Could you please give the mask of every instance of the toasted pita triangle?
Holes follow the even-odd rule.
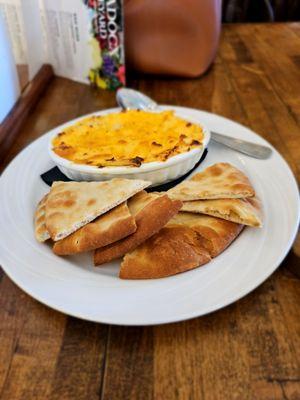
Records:
[[[243,229],[243,225],[206,215],[184,212],[180,212],[171,219],[167,225],[167,226],[182,225],[190,228],[199,235],[202,245],[209,251],[210,255],[214,258],[227,248]]]
[[[36,239],[40,242],[44,242],[50,238],[50,236],[45,223],[45,207],[48,195],[45,195],[40,201],[37,206],[37,208],[35,214],[35,235]]]
[[[125,279],[146,279],[161,278],[187,271],[205,264],[222,252],[236,237],[242,229],[242,226],[231,222],[208,216],[197,214],[180,212],[173,217],[163,229],[139,246],[133,251],[126,254],[122,262],[119,277]]]
[[[226,163],[218,163],[207,168],[203,171],[195,175],[189,180],[183,182],[168,191],[168,195],[172,198],[184,201],[207,199],[234,198],[240,198],[251,197],[255,195],[255,192],[248,179],[242,172],[230,164]]]
[[[182,226],[174,226],[172,227],[165,227],[133,251],[126,254],[121,265],[119,276],[123,279],[147,279],[162,278],[192,269],[209,262],[211,258],[208,251],[200,243],[196,233],[189,228]]]
[[[141,180],[120,179],[116,178],[109,181],[101,182],[55,182],[52,186],[46,204],[46,225],[52,239],[56,241],[66,237],[91,221],[125,201],[132,196],[151,184],[149,182]]]
[[[136,231],[136,225],[134,217],[130,213],[129,209],[125,201],[120,205],[100,216],[91,222],[65,238],[54,243],[53,250],[56,255],[68,255],[91,250],[104,246],[117,241]]]
[[[261,214],[261,205],[257,198],[253,197],[252,198],[238,199],[227,199],[205,200],[201,200],[185,202],[183,204],[182,211],[198,213],[210,215],[230,221],[255,227],[262,227]]]
[[[120,257],[126,253],[134,249],[143,242],[161,229],[179,210],[182,204],[180,201],[173,201],[165,194],[161,195],[153,193],[149,194],[144,191],[136,195],[128,201],[128,206],[131,213],[135,218],[137,229],[134,233],[119,241],[107,246],[95,250],[94,257],[94,261],[95,265],[99,265]]]

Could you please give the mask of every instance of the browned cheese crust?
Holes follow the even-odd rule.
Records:
[[[56,255],[68,255],[92,250],[109,244],[117,241],[133,233],[136,229],[136,225],[134,217],[130,214],[126,201],[124,203],[99,217],[92,222],[84,226],[64,239],[61,240],[54,243],[53,250]]]
[[[137,228],[136,232],[119,241],[96,250],[94,254],[94,265],[100,265],[122,256],[126,253],[135,249],[140,244],[160,230],[179,210],[183,204],[179,201],[173,201],[165,194],[161,196],[144,193],[139,196],[140,201],[136,202],[135,197],[131,200],[136,203],[131,209],[131,201],[128,202],[129,208],[132,213],[135,217]],[[142,204],[142,208],[138,207],[140,202]],[[135,213],[133,209],[137,212]]]

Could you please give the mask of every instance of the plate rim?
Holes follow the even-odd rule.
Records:
[[[168,105],[164,105],[163,108],[175,108],[208,114],[212,117],[217,117],[234,124],[239,125],[258,139],[258,142],[262,142],[271,147],[275,155],[285,166],[286,170],[289,174],[291,184],[298,194],[298,206],[296,210],[297,219],[289,236],[288,244],[282,251],[276,262],[276,264],[272,270],[264,273],[262,278],[261,274],[255,281],[251,281],[244,289],[236,295],[228,295],[225,303],[218,304],[206,311],[200,313],[195,310],[194,312],[190,311],[185,314],[180,314],[179,318],[158,318],[148,323],[142,322],[142,323],[127,321],[116,322],[112,317],[112,320],[103,318],[99,319],[90,318],[79,313],[70,312],[65,310],[59,306],[51,304],[54,301],[44,300],[39,296],[19,282],[19,278],[14,276],[10,272],[9,268],[6,269],[4,261],[0,253],[0,262],[4,272],[20,289],[41,303],[61,313],[85,320],[100,323],[123,326],[151,326],[172,323],[187,320],[206,315],[226,307],[241,299],[265,282],[267,278],[271,276],[280,265],[288,253],[294,241],[297,234],[300,218],[300,200],[298,184],[294,175],[288,163],[281,155],[268,141],[246,126],[223,116],[210,112],[193,108]],[[94,112],[79,117],[53,128],[37,138],[26,146],[11,160],[2,173],[0,179],[0,181],[6,172],[15,161],[19,157],[44,136],[48,134],[53,130],[70,123],[96,113]],[[99,111],[102,112],[116,110],[120,109],[115,107]]]

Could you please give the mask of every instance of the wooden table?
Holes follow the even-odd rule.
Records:
[[[151,327],[121,327],[96,324],[65,316],[42,305],[18,289],[5,274],[1,274],[0,309],[0,400],[88,399],[123,400],[171,399],[240,400],[249,399],[268,400],[279,399],[300,400],[300,315],[299,254],[297,244],[279,269],[262,285],[251,294],[227,308],[207,316],[180,323]],[[224,25],[220,49],[215,64],[205,76],[192,80],[143,78],[131,77],[130,85],[147,93],[159,102],[187,106],[215,112],[247,125],[271,142],[283,154],[299,181],[300,171],[300,23],[264,25]],[[20,135],[1,164],[2,168],[26,145],[49,129],[70,119],[92,111],[115,106],[114,93],[95,92],[87,86],[55,77],[22,129]]]

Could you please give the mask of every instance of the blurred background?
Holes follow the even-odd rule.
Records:
[[[0,87],[3,91],[0,95],[0,124],[29,84],[44,64],[51,64],[56,75],[92,85],[100,89],[116,90],[120,86],[126,85],[125,77],[136,73],[193,78],[198,77],[205,73],[213,61],[217,52],[222,23],[273,23],[300,20],[300,0],[185,0],[150,0],[111,0],[0,0],[0,53],[2,62],[0,64]],[[111,40],[110,46],[100,35],[102,29]]]
[[[222,18],[223,22],[260,22],[295,21],[300,20],[300,0],[223,0],[222,13]]]

